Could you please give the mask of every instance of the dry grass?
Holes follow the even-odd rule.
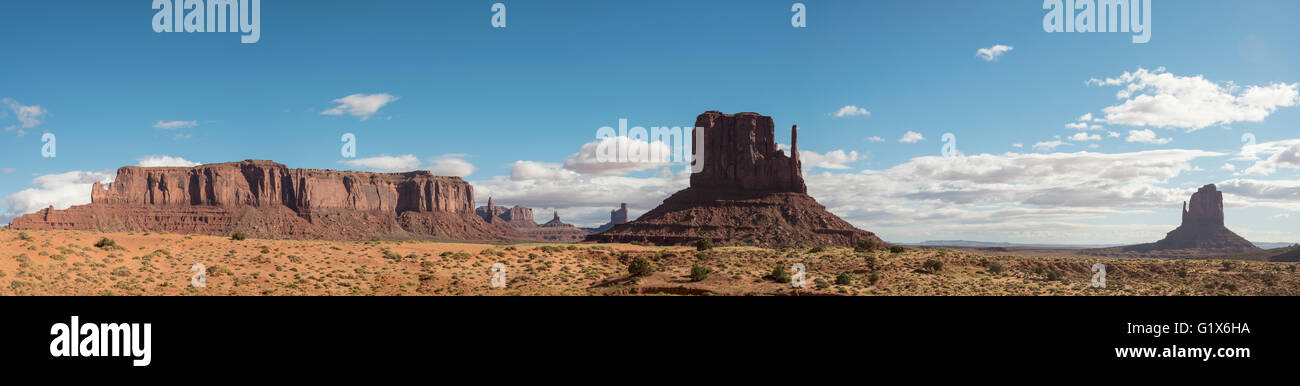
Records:
[[[1131,259],[1071,257],[995,256],[974,252],[938,249],[910,250],[901,254],[881,252],[859,254],[845,248],[829,248],[819,252],[749,248],[721,248],[699,253],[692,247],[647,247],[628,245],[550,244],[493,245],[415,242],[344,242],[248,239],[240,242],[224,237],[149,233],[27,232],[0,229],[0,295],[382,295],[618,295],[641,294],[799,295],[1054,295],[1300,295],[1299,264],[1246,261]],[[807,266],[808,286],[798,290],[764,278],[778,265],[788,268],[796,262]],[[629,278],[626,264],[639,256],[651,261],[655,272],[646,278]],[[1090,288],[1091,264],[1107,264],[1107,289]],[[507,267],[508,287],[491,288],[491,265],[500,262]],[[198,262],[208,267],[207,287],[192,288],[190,267]],[[703,281],[691,281],[690,270],[696,264],[712,271]],[[103,238],[111,239],[117,248],[94,247]],[[942,262],[942,269],[923,268],[928,260]],[[845,272],[852,284],[833,284]]]

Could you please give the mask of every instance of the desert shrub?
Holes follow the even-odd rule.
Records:
[[[35,237],[33,237],[26,232],[25,231],[23,232],[19,232],[18,235],[18,239],[24,241],[33,241]]]
[[[231,240],[238,241],[242,241],[246,239],[247,237],[245,233],[243,232],[236,232],[231,236]]]
[[[851,285],[853,280],[851,273],[847,272],[842,272],[835,278],[835,284],[840,285]]]
[[[786,270],[784,266],[778,264],[771,272],[768,276],[768,279],[780,283],[786,283],[791,281],[791,276]]]
[[[643,277],[651,275],[653,272],[653,268],[649,261],[641,257],[639,257],[628,264],[628,272],[633,277]]]
[[[708,278],[709,274],[711,273],[711,269],[697,264],[692,266],[690,274],[691,281],[696,282],[702,281]]]
[[[130,269],[126,267],[118,267],[111,272],[112,275],[122,277],[129,276],[131,273]]]
[[[7,274],[2,270],[0,270],[0,278],[7,276]]]
[[[900,254],[905,252],[906,250],[904,247],[900,246],[893,246],[890,248],[890,252],[896,254]]]
[[[859,242],[855,248],[855,252],[869,252],[875,249],[877,244],[874,240],[866,240]]]
[[[939,260],[935,259],[927,259],[922,266],[923,269],[933,274],[942,271],[943,267],[943,262]]]
[[[1064,277],[1064,273],[1062,271],[1053,269],[1047,269],[1046,272],[1046,279],[1049,281],[1063,281]]]
[[[878,271],[872,271],[868,277],[870,285],[874,285],[881,280],[882,276],[881,275]]]
[[[1233,270],[1238,265],[1234,262],[1230,261],[1224,261],[1220,264],[1222,264],[1223,270],[1228,271]]]
[[[384,249],[382,258],[395,261],[401,261],[403,258],[403,256],[388,249]]]
[[[104,237],[93,245],[96,246],[94,247],[106,250],[119,249],[125,249],[115,243],[115,241],[106,237]]]
[[[809,249],[808,253],[812,253],[812,254],[824,252],[825,248],[821,246],[817,246]]]
[[[988,267],[988,271],[993,274],[1001,274],[1006,271],[1005,267],[999,262],[991,262]]]
[[[269,247],[267,246],[262,246],[260,250],[260,253],[263,254],[269,254],[271,251]]]
[[[707,251],[713,249],[713,244],[711,239],[700,239],[694,244],[698,251]]]
[[[1180,267],[1177,271],[1177,273],[1178,277],[1183,278],[1187,278],[1189,274],[1188,270],[1184,267]]]

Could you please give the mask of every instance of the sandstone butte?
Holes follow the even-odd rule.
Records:
[[[496,206],[492,198],[489,198],[487,206],[482,206],[475,209],[475,213],[486,222],[493,224],[504,224],[514,228],[519,232],[531,239],[554,242],[581,242],[589,232],[580,228],[561,222],[557,211],[553,220],[545,224],[539,225],[534,222],[533,209],[518,205],[509,208]]]
[[[399,173],[380,173],[290,168],[271,161],[248,160],[191,167],[121,167],[114,182],[106,186],[96,183],[92,188],[92,203],[63,210],[46,209],[14,219],[9,227],[19,230],[143,231],[219,235],[244,232],[248,237],[344,240],[391,239],[423,239],[469,241],[500,241],[526,238],[511,227],[500,224],[489,224],[474,214],[473,186],[457,177],[435,176],[426,171]]]
[[[657,207],[634,221],[616,225],[607,231],[586,237],[588,241],[607,242],[640,242],[664,245],[689,244],[701,239],[709,239],[719,245],[742,245],[774,248],[818,246],[855,246],[864,241],[874,242],[877,249],[889,247],[873,233],[861,230],[829,212],[806,193],[797,146],[797,126],[791,129],[791,154],[787,156],[776,147],[773,118],[755,113],[724,114],[715,110],[697,116],[696,127],[703,131],[703,144],[693,144],[696,158],[704,161],[702,170],[691,175],[690,187],[674,194]]]
[[[1248,252],[1260,250],[1257,246],[1226,228],[1223,206],[1223,195],[1213,183],[1202,187],[1191,196],[1190,202],[1184,202],[1181,225],[1167,234],[1166,238],[1154,243],[1125,247],[1125,250],[1144,252],[1156,250],[1196,250],[1212,252]]]

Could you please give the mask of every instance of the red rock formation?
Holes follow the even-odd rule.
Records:
[[[548,241],[561,242],[581,242],[589,233],[584,230],[563,222],[560,219],[556,211],[552,220],[535,228],[521,230],[526,234],[534,238]]]
[[[365,239],[377,237],[426,237],[460,240],[499,240],[523,237],[509,227],[486,223],[473,214],[473,187],[459,178],[434,176],[426,171],[403,173],[378,173],[288,168],[273,161],[247,161],[186,167],[124,167],[119,169],[115,181],[106,187],[96,183],[92,189],[92,203],[59,211],[48,209],[13,220],[10,225],[13,229],[60,229],[114,231],[156,231],[224,235],[239,231],[253,237],[280,238]]]
[[[691,175],[691,187],[706,189],[806,193],[806,187],[802,178],[797,149],[797,125],[792,130],[792,149],[789,157],[777,148],[774,135],[774,124],[772,118],[754,113],[744,113],[729,115],[714,111],[709,111],[697,117],[696,130],[703,129],[703,171]],[[693,144],[693,150],[698,154],[700,144]]]
[[[707,238],[721,245],[748,245],[775,248],[813,246],[855,246],[862,241],[873,241],[878,248],[889,248],[875,234],[858,229],[829,212],[806,193],[797,150],[797,127],[793,128],[791,156],[787,156],[776,148],[772,118],[753,113],[729,115],[710,110],[697,118],[697,127],[703,128],[704,144],[693,144],[697,156],[704,160],[702,171],[691,176],[691,187],[674,194],[657,207],[634,221],[614,226],[610,230],[586,237],[588,241],[607,242],[643,242],[663,245],[684,244]]]
[[[611,211],[611,221],[596,228],[583,228],[591,233],[601,233],[613,228],[615,225],[627,223],[628,221],[628,203],[622,203],[620,209],[614,210]]]
[[[500,207],[494,205],[490,197],[489,202],[487,206],[482,206],[475,209],[475,213],[481,218],[490,223],[497,222],[503,222],[520,229],[538,227],[534,221],[532,209],[518,205],[510,208]]]
[[[1214,184],[1204,186],[1192,195],[1190,203],[1184,202],[1181,225],[1167,234],[1166,238],[1154,243],[1125,247],[1126,250],[1144,252],[1156,250],[1196,250],[1214,252],[1244,252],[1260,250],[1255,245],[1226,228],[1223,207],[1223,195]]]

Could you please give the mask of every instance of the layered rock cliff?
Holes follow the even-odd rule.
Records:
[[[616,225],[601,233],[588,236],[587,241],[608,242],[640,242],[666,245],[691,243],[706,238],[719,245],[748,245],[773,248],[815,246],[855,246],[864,241],[872,241],[877,248],[889,247],[874,234],[857,228],[829,212],[806,193],[806,186],[802,177],[797,145],[797,126],[791,132],[791,153],[788,157],[776,147],[773,119],[754,113],[726,114],[710,111],[697,117],[697,130],[703,130],[703,143],[692,144],[696,157],[704,163],[700,172],[692,174],[690,187],[671,196],[660,205],[634,221]]]
[[[473,187],[459,178],[435,176],[426,171],[402,173],[378,173],[288,168],[284,165],[269,161],[247,161],[184,167],[121,167],[114,182],[106,186],[96,183],[92,189],[92,203],[59,211],[51,208],[13,220],[10,226],[15,229],[56,229],[118,231],[157,231],[225,235],[243,231],[253,237],[343,239],[347,240],[392,237],[427,237],[460,240],[500,240],[523,236],[511,228],[487,223],[473,214]]]

